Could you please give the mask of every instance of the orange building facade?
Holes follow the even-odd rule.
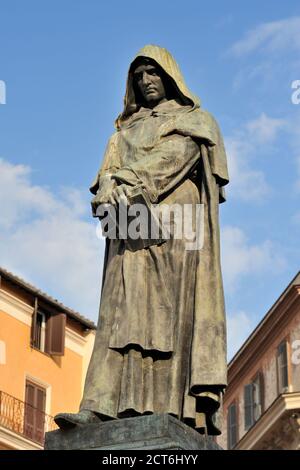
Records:
[[[230,362],[228,368],[228,387],[224,396],[224,413],[223,434],[218,438],[218,442],[224,449],[247,450],[271,450],[275,449],[290,450],[300,450],[300,271],[278,299]]]
[[[52,416],[63,411],[77,412],[82,395],[85,377],[93,346],[96,328],[93,323],[9,272],[0,268],[0,449],[43,449],[44,432],[57,429]]]

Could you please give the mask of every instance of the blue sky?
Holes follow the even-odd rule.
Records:
[[[113,130],[113,121],[121,109],[128,66],[136,52],[147,43],[158,44],[170,50],[180,65],[189,87],[201,97],[203,107],[213,113],[221,127],[228,155],[231,183],[227,190],[227,202],[221,206],[221,235],[225,294],[228,320],[229,356],[239,347],[299,269],[300,193],[300,106],[292,103],[292,82],[300,79],[300,4],[296,1],[277,2],[273,1],[188,1],[115,2],[88,0],[33,1],[0,0],[0,79],[6,83],[6,104],[0,104],[0,265],[14,272],[93,320],[97,318],[104,243],[95,236],[96,224],[90,214],[88,186],[99,166],[107,140]]]

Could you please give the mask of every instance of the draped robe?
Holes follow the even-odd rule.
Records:
[[[223,187],[228,181],[226,157],[220,131],[212,116],[200,108],[199,103],[186,87],[175,61],[167,51],[156,46],[147,46],[137,55],[154,59],[175,82],[179,92],[187,100],[172,99],[150,108],[132,106],[134,99],[130,72],[128,77],[124,111],[117,121],[117,129],[108,143],[103,164],[90,188],[93,193],[101,190],[102,181],[108,174],[119,184],[124,183],[132,187],[142,187],[154,204],[203,205],[204,242],[201,250],[186,250],[186,238],[176,239],[172,237],[163,243],[134,251],[128,250],[124,240],[107,240],[98,326],[94,348],[87,375],[81,409],[90,409],[109,419],[153,413],[170,413],[202,432],[205,428],[209,434],[219,434],[222,395],[227,382],[225,312],[220,259],[218,209],[219,203],[224,201]],[[193,231],[196,231],[196,221],[193,217]]]

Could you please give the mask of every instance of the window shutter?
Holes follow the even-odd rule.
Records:
[[[44,435],[45,417],[46,391],[40,388],[36,388],[36,395],[35,400],[36,400],[35,404],[36,408],[35,412],[36,414],[35,429],[35,439],[40,442],[43,442]]]
[[[254,412],[253,393],[253,384],[251,383],[247,384],[244,388],[244,410],[245,426],[245,430],[247,430],[253,425],[254,421],[254,415],[253,410]]]
[[[25,404],[24,425],[24,434],[30,438],[33,438],[34,434],[34,418],[35,388],[32,384],[28,383],[26,383],[25,398]]]
[[[31,347],[35,346],[36,338],[36,329],[37,315],[38,305],[38,301],[37,297],[35,297],[34,306],[34,310],[32,316],[31,328],[31,332],[30,343]]]
[[[41,387],[29,382],[26,382],[25,408],[24,423],[24,434],[29,438],[42,443],[44,439],[45,411],[46,397],[46,390]]]
[[[278,346],[277,355],[278,379],[278,383],[279,393],[281,393],[287,390],[288,386],[288,371],[287,350],[287,343],[288,342],[284,341]]]
[[[265,408],[265,402],[264,404],[265,398],[265,391],[264,376],[262,372],[261,373],[260,371],[258,381],[259,379],[259,385],[260,399],[261,413],[263,413]]]
[[[60,356],[64,355],[65,339],[66,315],[62,313],[57,313],[59,314],[54,314],[50,316],[47,320],[46,329],[46,344],[45,351],[51,355],[56,355]]]
[[[227,421],[227,433],[228,449],[232,449],[235,445],[237,442],[237,408],[236,403],[232,403],[228,408]]]
[[[264,396],[263,398],[264,388],[263,374],[260,370],[256,376],[253,382],[253,391],[254,413],[254,421],[257,421],[260,417],[263,411],[263,402]]]

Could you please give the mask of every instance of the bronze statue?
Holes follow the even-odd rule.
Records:
[[[104,420],[156,413],[169,413],[201,432],[213,435],[219,434],[221,403],[227,379],[225,311],[220,262],[218,205],[225,200],[223,185],[228,183],[226,157],[221,134],[214,118],[200,107],[199,99],[190,92],[185,83],[177,64],[169,52],[161,47],[150,45],[141,50],[130,65],[123,111],[116,120],[116,131],[109,141],[102,166],[90,189],[95,196],[92,203],[94,217],[100,204],[107,203],[117,206],[121,199],[128,197],[138,188],[142,188],[152,204],[202,205],[204,212],[204,240],[202,250],[187,250],[184,239],[171,238],[163,242],[132,251],[123,239],[107,239],[98,328],[79,413],[61,413],[55,417],[56,423],[62,428]]]

